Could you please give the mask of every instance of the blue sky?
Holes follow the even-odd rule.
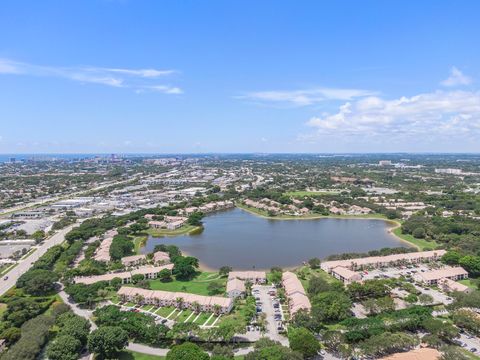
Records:
[[[37,1],[7,0],[0,3],[0,153],[119,152],[186,153],[199,152],[480,152],[480,45],[479,1],[472,1],[232,1],[152,1],[87,1]]]

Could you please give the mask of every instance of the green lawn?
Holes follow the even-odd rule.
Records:
[[[184,322],[192,313],[192,311],[188,309],[184,310],[183,311],[179,316],[174,319],[176,323],[177,322],[181,323]]]
[[[159,280],[155,280],[149,281],[150,289],[155,290],[160,290],[176,292],[184,292],[207,296],[210,295],[207,288],[209,284],[213,281],[220,281],[225,287],[227,279],[219,277],[218,273],[206,272],[202,272],[192,280],[188,281],[184,281],[174,280],[170,282],[162,282]]]
[[[194,323],[199,325],[203,325],[209,317],[210,317],[211,313],[201,313],[197,320]]]
[[[135,254],[140,254],[140,250],[145,244],[148,238],[148,236],[143,235],[141,236],[136,236],[134,239],[134,248]]]
[[[402,239],[407,241],[411,243],[415,246],[421,251],[422,251],[427,248],[430,249],[434,249],[438,247],[438,244],[434,241],[428,241],[424,239],[418,239],[409,234],[402,234],[401,229],[401,227],[397,227],[397,228],[393,230],[393,234]]]
[[[458,282],[469,287],[470,288],[476,289],[477,287],[476,285],[472,283],[472,279],[465,279],[461,280],[458,280]]]
[[[176,308],[173,307],[164,307],[160,308],[156,313],[156,314],[165,318]]]
[[[213,315],[210,319],[205,325],[212,325],[215,321],[217,317],[217,315]]]
[[[156,360],[165,359],[165,357],[161,356],[157,356],[145,354],[140,353],[131,351],[124,351],[119,355],[119,360]]]
[[[337,281],[334,277],[324,271],[320,269],[312,269],[308,266],[303,266],[295,271],[295,272],[299,278],[299,279],[306,290],[308,289],[308,283],[311,277],[320,277],[322,278],[329,283],[331,283]],[[301,277],[298,275],[302,273],[306,274],[305,275],[305,279]]]

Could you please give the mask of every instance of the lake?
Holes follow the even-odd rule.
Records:
[[[297,266],[313,257],[324,258],[329,255],[350,252],[365,252],[386,247],[408,247],[409,245],[388,232],[392,224],[382,220],[366,219],[351,219],[329,218],[305,220],[274,220],[262,218],[240,209],[236,208],[231,210],[212,214],[203,218],[204,230],[201,234],[171,237],[149,238],[141,252],[151,252],[156,244],[175,244],[186,254],[197,257],[205,269],[217,269],[225,264],[237,269],[268,269],[275,265],[285,268]]]

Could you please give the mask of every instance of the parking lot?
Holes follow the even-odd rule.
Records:
[[[375,279],[390,278],[398,278],[402,276],[407,277],[411,277],[417,281],[420,281],[419,274],[429,271],[439,267],[434,264],[416,264],[414,265],[402,266],[396,267],[377,269],[368,270],[360,272],[363,280]]]
[[[266,336],[274,340],[284,343],[287,341],[285,337],[280,334],[284,329],[284,315],[280,303],[276,298],[276,289],[270,286],[265,286],[257,285],[252,287],[252,293],[256,300],[257,308],[257,312],[263,312],[266,316]]]

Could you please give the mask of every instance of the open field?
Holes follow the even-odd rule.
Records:
[[[170,282],[162,282],[159,280],[153,280],[149,281],[150,289],[155,290],[160,290],[178,292],[185,292],[192,293],[200,295],[210,295],[208,289],[208,285],[212,282],[216,281],[220,282],[225,286],[227,279],[219,276],[218,273],[208,272],[203,272],[193,279],[194,280],[186,281],[174,280]]]
[[[472,279],[465,279],[461,280],[458,280],[458,282],[469,287],[470,288],[475,289],[477,288],[475,284],[472,281]]]

